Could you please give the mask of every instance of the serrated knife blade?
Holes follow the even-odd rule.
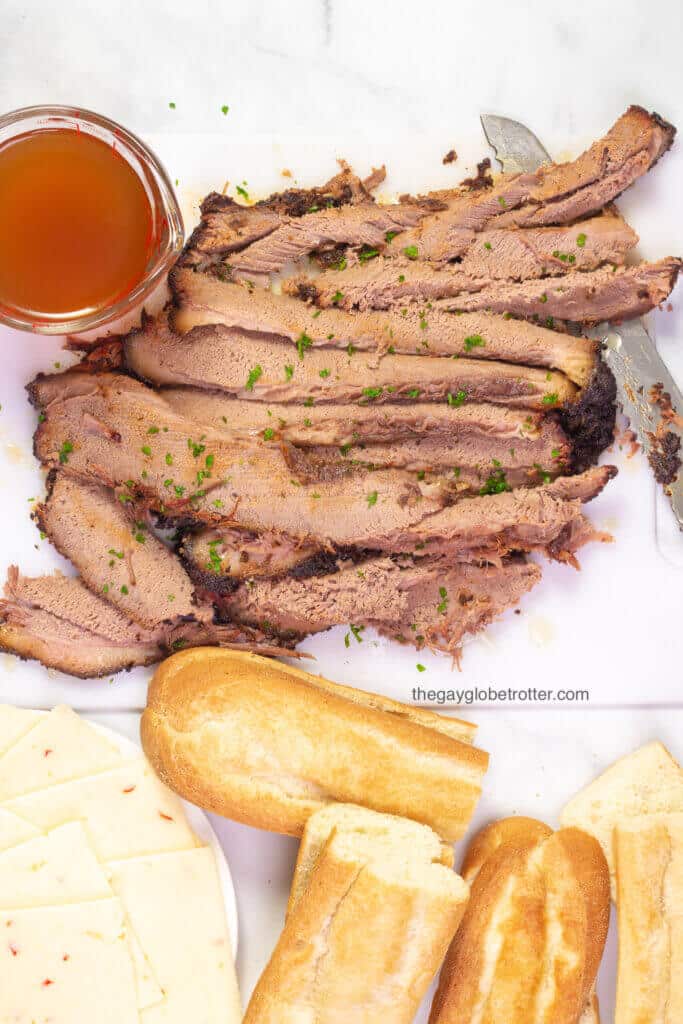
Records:
[[[585,333],[605,343],[603,358],[615,376],[619,402],[648,457],[656,446],[656,430],[661,421],[660,408],[649,399],[653,388],[661,388],[670,395],[672,408],[683,415],[683,395],[654,345],[642,320],[636,319],[619,325],[603,324]],[[552,159],[535,134],[520,122],[496,115],[486,114],[480,118],[484,133],[505,173],[531,173]],[[683,531],[683,471],[679,471],[673,483],[665,487],[679,528]],[[664,428],[680,438],[683,446],[683,432],[675,422],[667,422]]]

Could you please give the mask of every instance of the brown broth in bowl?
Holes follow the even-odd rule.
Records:
[[[84,131],[61,128],[37,131],[20,136],[0,147],[0,309],[13,310],[29,318],[75,317],[105,309],[130,292],[144,277],[155,248],[153,212],[143,183],[129,163],[111,146]]]

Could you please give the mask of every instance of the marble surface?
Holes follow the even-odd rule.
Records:
[[[263,0],[241,3],[118,0],[105,5],[92,0],[3,0],[0,93],[4,110],[46,101],[70,103],[102,111],[142,134],[181,133],[190,152],[194,132],[215,134],[225,145],[255,136],[403,138],[407,148],[419,147],[421,136],[442,137],[445,151],[478,131],[478,114],[486,109],[524,119],[551,148],[571,139],[577,146],[600,133],[631,101],[655,108],[674,123],[683,124],[683,5],[677,0],[575,0],[571,5],[553,0],[424,0],[418,5],[399,0],[291,0],[286,4]],[[477,821],[516,811],[544,816],[554,823],[564,800],[614,757],[657,735],[682,756],[683,712],[670,710],[574,710],[479,712],[482,745],[495,754]],[[295,842],[222,821],[217,825],[232,865],[238,896],[241,934],[238,969],[246,997],[276,942],[295,854]],[[680,250],[681,216],[662,219],[650,238],[657,250]],[[671,195],[681,189],[683,155],[672,154],[658,171],[658,186]],[[612,939],[602,978],[604,1022],[612,1021],[614,946]],[[102,715],[101,720],[133,737],[137,732],[137,714]]]

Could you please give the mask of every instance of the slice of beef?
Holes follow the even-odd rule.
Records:
[[[371,191],[383,178],[383,172],[375,172],[364,184],[346,164],[342,164],[342,170],[323,186],[306,189],[288,189],[250,206],[239,204],[227,196],[212,192],[201,203],[201,221],[187,242],[181,259],[190,265],[206,266],[227,254],[244,247],[276,230],[283,218],[298,217],[320,207],[373,202]]]
[[[519,408],[550,409],[574,398],[578,389],[561,373],[491,360],[386,354],[380,359],[373,354],[307,347],[303,341],[298,346],[272,338],[218,325],[194,328],[183,336],[175,335],[161,319],[130,335],[125,345],[126,368],[142,379],[160,385],[184,385],[223,391],[245,400],[313,404],[321,402],[360,403],[405,400],[464,402],[487,401]]]
[[[35,578],[22,577],[16,567],[10,567],[5,588],[5,598],[0,600],[0,649],[27,659],[37,659],[47,666],[84,678],[111,674],[140,665],[148,665],[161,659],[163,652],[157,634],[132,623],[114,607],[88,590],[81,580],[58,574]]]
[[[588,339],[559,333],[544,326],[509,319],[483,312],[454,317],[442,309],[409,307],[381,313],[369,310],[352,314],[336,307],[335,292],[323,292],[329,300],[325,308],[311,309],[289,294],[279,295],[267,289],[251,289],[239,284],[221,282],[209,276],[178,268],[169,276],[177,307],[170,313],[171,326],[182,334],[197,326],[220,324],[258,334],[266,333],[308,346],[395,353],[439,356],[443,355],[498,360],[561,370],[576,383],[583,385],[589,380],[596,363],[596,343]],[[353,271],[332,275],[345,288],[346,279],[376,280],[387,261],[376,262],[361,275]]]
[[[463,284],[463,290],[476,290],[478,281],[499,279],[518,280],[563,274],[570,270],[593,269],[604,263],[623,263],[625,256],[638,243],[638,236],[616,211],[612,209],[603,214],[572,223],[548,227],[499,227],[500,215],[484,230],[464,230],[451,215],[450,211],[432,216],[416,228],[399,235],[383,248],[383,256],[392,259],[401,258],[408,249],[412,258],[439,263],[457,259],[457,267],[465,283],[470,278],[472,285]]]
[[[102,376],[98,393],[51,402],[35,435],[36,457],[49,468],[61,468],[71,475],[119,489],[119,498],[125,503],[140,501],[166,516],[204,522],[224,521],[256,531],[276,529],[301,539],[312,538],[323,546],[329,544],[371,546],[371,539],[378,533],[405,528],[437,510],[447,497],[440,487],[418,481],[415,474],[392,470],[350,475],[314,485],[302,484],[292,472],[279,441],[244,440],[230,433],[200,427],[174,412],[160,395],[128,377]]]
[[[353,623],[356,637],[362,639],[359,626],[373,626],[387,635],[421,648],[425,645],[452,652],[466,635],[477,632],[514,604],[542,578],[539,567],[520,559],[505,559],[500,566],[472,564],[451,564],[446,559],[398,560],[382,557],[367,560],[333,575],[306,580],[255,580],[251,586],[243,585],[222,599],[221,604],[232,618],[286,635],[294,633],[300,636],[323,631],[339,624]]]
[[[488,188],[477,190],[468,187],[429,194],[424,204],[410,200],[395,205],[422,211],[413,224],[399,223],[384,230],[401,232],[390,244],[416,251],[420,258],[436,261],[452,260],[461,256],[472,244],[473,236],[489,227],[532,227],[569,224],[600,210],[646,172],[671,145],[676,130],[655,114],[650,114],[639,107],[630,107],[605,136],[574,161],[541,167],[535,173],[504,176]],[[322,245],[344,244],[382,246],[388,241],[378,233],[372,237],[357,226],[364,223],[356,208],[341,210],[331,226],[325,221],[315,224],[316,213],[308,215],[296,224],[288,223],[242,250],[233,265],[245,274],[266,273],[280,269],[284,263],[314,251]]]
[[[462,291],[460,272],[449,267],[436,268],[426,263],[410,262],[401,265],[386,261],[377,261],[362,270],[346,271],[342,282],[339,274],[326,274],[310,283],[294,278],[285,286],[290,291],[299,295],[303,286],[305,295],[323,309],[335,305],[347,309],[408,309],[410,302],[427,304],[443,300],[434,311],[423,313],[427,320],[441,309],[464,313],[477,311],[508,316],[533,317],[541,323],[552,325],[555,320],[570,320],[592,324],[606,319],[631,318],[652,309],[670,295],[682,262],[674,257],[653,263],[644,263],[634,267],[602,268],[594,271],[570,273],[562,277],[512,283],[482,282],[483,287],[476,291]]]
[[[490,560],[493,552],[526,551],[538,550],[560,560],[572,561],[575,549],[571,542],[583,544],[589,539],[608,540],[609,536],[584,528],[581,505],[596,496],[616,474],[616,467],[600,466],[573,477],[562,477],[546,486],[531,489],[517,489],[463,500],[427,517],[424,521],[407,530],[397,531],[376,541],[376,547],[393,552],[445,553],[451,558],[463,559],[484,557]]]
[[[486,309],[495,312],[507,312],[520,317],[552,317],[563,320],[589,324],[633,318],[648,312],[667,299],[675,285],[682,263],[680,259],[670,257],[651,263],[616,269],[607,268],[585,273],[571,274],[562,279],[515,284],[495,285],[475,295],[464,295],[448,303],[449,309],[467,311]]]
[[[112,491],[96,484],[82,482],[61,472],[52,474],[48,481],[48,495],[45,503],[38,506],[34,514],[37,523],[60,553],[71,561],[88,587],[95,593],[100,594],[129,619],[151,629],[161,629],[167,634],[174,628],[195,622],[212,623],[213,609],[197,600],[192,583],[175,554],[155,536],[146,520],[136,520],[129,512],[128,506],[117,500]]]
[[[229,269],[243,278],[255,278],[279,271],[289,263],[296,261],[309,253],[323,249],[336,249],[340,245],[365,246],[373,250],[385,244],[387,233],[398,233],[416,224],[431,212],[428,204],[414,203],[385,204],[369,204],[322,209],[299,218],[282,218],[276,230],[230,256]]]
[[[169,388],[162,395],[175,411],[198,423],[223,431],[228,424],[234,432],[261,436],[270,431],[283,440],[306,449],[328,446],[342,456],[382,464],[377,457],[377,445],[391,445],[408,457],[423,447],[422,456],[430,450],[437,466],[491,466],[493,458],[509,468],[527,469],[539,466],[552,473],[570,463],[573,447],[555,417],[475,403],[452,408],[446,404],[385,405],[356,407],[352,410],[345,406],[321,405],[311,408],[289,405],[248,402],[190,388]]]

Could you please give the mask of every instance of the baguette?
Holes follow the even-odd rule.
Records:
[[[384,833],[334,830],[313,867],[307,884],[296,900],[274,952],[252,995],[243,1024],[376,1024],[410,1024],[459,923],[468,897],[468,888],[461,878],[437,860],[442,848],[437,836],[424,827],[418,839],[398,821]]]
[[[263,829],[300,836],[311,813],[332,802],[354,803],[427,824],[450,843],[465,832],[479,796],[489,756],[453,735],[453,720],[422,711],[416,715],[412,709],[318,679],[296,668],[250,654],[198,647],[170,658],[155,672],[141,724],[142,747],[162,780],[187,799],[214,812]]]
[[[489,826],[476,839],[466,858],[472,883],[471,899],[443,967],[430,1018],[430,1024],[473,1024],[485,1021],[524,1024],[585,1024],[599,1020],[594,984],[605,941],[609,916],[609,878],[607,866],[597,841],[573,829],[552,833],[544,824],[531,819],[512,819]]]
[[[679,1024],[683,1019],[683,814],[649,815],[616,827],[614,837],[617,874],[619,945],[615,1024]]]
[[[561,814],[562,826],[574,826],[593,835],[601,844],[609,866],[612,880],[612,894],[616,899],[615,869],[613,839],[615,825],[648,814],[683,812],[683,772],[677,762],[660,742],[652,742],[619,759],[568,802]]]
[[[415,848],[424,848],[432,860],[452,868],[454,860],[453,848],[442,841],[427,827],[406,819],[379,813],[360,806],[340,803],[328,805],[317,811],[307,820],[298,853],[288,904],[287,913],[291,913],[308,883],[314,867],[333,832],[351,833],[374,837],[379,842],[389,837],[399,835],[402,840],[413,843]]]

